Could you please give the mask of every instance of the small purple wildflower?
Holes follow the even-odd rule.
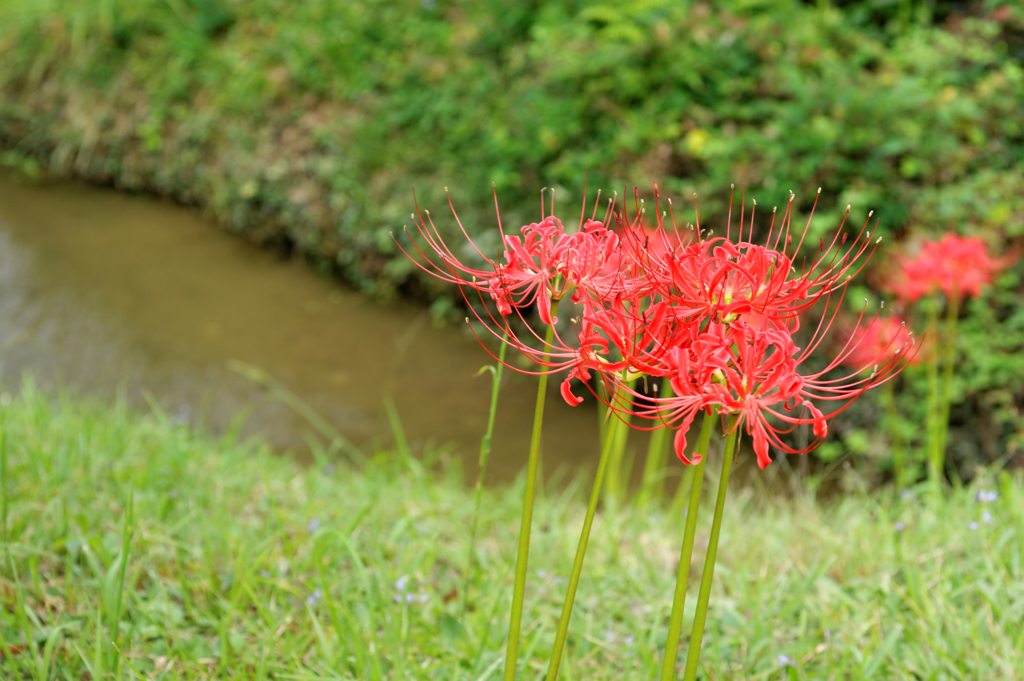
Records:
[[[905,530],[905,524],[901,521],[897,521],[894,527],[897,532],[901,532]]]
[[[306,601],[307,605],[311,606],[316,604],[323,597],[323,593],[321,589],[317,588],[307,597]]]
[[[307,527],[307,531],[310,533],[315,533],[320,526],[320,521],[318,517],[314,517],[309,520]]]
[[[397,579],[394,585],[394,588],[396,591],[403,592],[408,588],[409,577],[407,575],[403,575]]]
[[[778,666],[783,667],[795,667],[795,662],[793,658],[787,655],[779,654],[777,657],[777,662]]]
[[[972,531],[979,529],[980,525],[975,521],[971,521],[968,525],[968,529]]]
[[[991,513],[987,510],[985,510],[982,514],[982,522],[987,523],[993,522],[992,521],[992,517]]]
[[[327,475],[331,475],[335,472],[336,468],[334,464],[329,463],[324,466],[323,472]]]
[[[996,490],[979,490],[976,495],[975,500],[979,503],[987,503],[996,501],[998,497]]]

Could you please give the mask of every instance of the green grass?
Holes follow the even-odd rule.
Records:
[[[4,542],[0,572],[0,674],[4,679],[177,678],[313,679],[492,679],[501,675],[522,485],[486,490],[477,546],[479,569],[460,628],[464,568],[474,498],[449,454],[433,454],[429,465],[381,452],[358,470],[323,453],[310,468],[273,454],[263,444],[200,436],[158,414],[139,416],[120,406],[97,406],[43,395],[29,385],[3,408]],[[1024,677],[1024,626],[1024,488],[1019,477],[982,475],[978,484],[999,494],[995,502],[976,503],[977,488],[952,491],[934,505],[921,493],[893,508],[890,489],[871,496],[849,496],[824,505],[801,499],[769,499],[755,490],[732,491],[726,513],[702,659],[705,679],[1007,679]],[[628,507],[612,516],[598,514],[562,666],[564,679],[645,679],[656,677],[667,626],[682,524],[659,511],[642,515]],[[545,488],[537,501],[520,662],[530,679],[542,674],[555,626],[584,508],[580,484]],[[707,538],[708,508],[699,526],[698,549]],[[792,659],[796,667],[780,666],[780,654]]]

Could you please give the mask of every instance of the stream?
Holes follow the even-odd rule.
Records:
[[[382,305],[314,271],[303,262],[251,245],[219,228],[195,210],[160,200],[72,182],[30,181],[0,173],[0,377],[6,389],[16,389],[24,375],[31,375],[42,388],[110,400],[119,390],[140,411],[158,405],[172,420],[220,433],[243,413],[242,435],[261,435],[275,448],[309,458],[310,421],[243,372],[257,370],[284,387],[357,445],[368,448],[392,442],[384,399],[392,399],[414,454],[431,445],[451,446],[463,458],[467,479],[475,479],[480,439],[486,423],[490,389],[490,374],[476,375],[491,359],[461,327],[435,328],[425,310],[408,303]],[[505,371],[487,482],[509,481],[525,467],[536,388],[534,380]],[[571,409],[554,392],[549,396],[543,443],[544,467],[549,474],[561,466],[594,468],[597,450],[597,416],[592,402]]]

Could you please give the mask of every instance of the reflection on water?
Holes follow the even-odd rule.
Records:
[[[144,405],[147,394],[178,419],[220,431],[242,410],[249,414],[244,433],[260,433],[277,447],[303,449],[309,423],[227,366],[232,359],[260,367],[314,408],[350,439],[363,444],[389,431],[381,401],[390,393],[412,443],[454,443],[467,460],[467,473],[475,473],[477,452],[486,417],[489,376],[473,377],[488,356],[458,328],[435,329],[421,309],[404,305],[383,307],[312,272],[302,264],[285,261],[217,229],[193,211],[155,200],[69,183],[25,183],[0,174],[0,374],[5,385],[12,385],[28,370],[44,385],[69,387],[80,393],[110,395],[122,385],[133,403]],[[531,380],[511,375],[501,394],[489,480],[509,480],[525,465],[535,388]],[[596,460],[596,415],[591,405],[574,408],[550,398],[543,448],[548,471],[560,463],[592,467]]]

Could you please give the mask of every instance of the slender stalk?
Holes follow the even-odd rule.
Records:
[[[669,429],[663,427],[651,432],[642,478],[642,485],[638,501],[639,508],[643,511],[652,499],[660,502],[664,496],[665,468],[665,459],[666,443]],[[666,379],[661,382],[661,389],[658,396],[662,398],[670,398],[673,394],[670,381]]]
[[[604,441],[586,514],[565,597],[546,677],[546,681],[554,681],[557,677],[560,661],[566,638],[576,593],[582,569],[592,524],[601,493],[603,479],[615,437],[607,437]]]
[[[134,531],[133,504],[133,492],[129,490],[126,503],[123,528],[122,545],[116,590],[112,609],[108,614],[108,635],[113,643],[119,639],[119,625],[122,615],[123,594],[132,536]]]
[[[945,453],[948,436],[948,428],[950,408],[950,394],[952,378],[955,361],[956,337],[956,330],[959,313],[960,298],[959,291],[955,289],[947,301],[947,316],[944,336],[943,370],[937,410],[938,418],[937,424],[936,461],[941,471],[944,467]]]
[[[688,490],[690,490],[697,466],[685,466],[670,506],[668,516],[674,521],[683,517],[684,509],[688,502]]]
[[[683,681],[695,681],[702,640],[706,621],[724,507],[732,463],[739,437],[738,415],[730,415],[725,433],[726,443],[712,527],[699,590],[697,607],[690,640]]]
[[[513,599],[511,610],[504,676],[504,681],[514,681],[516,670],[527,569],[535,490],[545,400],[547,389],[547,374],[543,373],[539,378],[534,420],[530,446],[516,566]],[[545,343],[549,345],[553,338],[554,327],[548,326],[545,337]],[[556,316],[558,300],[552,302],[551,316]]]
[[[899,417],[894,392],[893,381],[889,380],[884,385],[884,397],[889,414],[890,428],[890,441],[892,452],[894,468],[895,487],[897,491],[901,490],[905,483],[905,466],[901,435],[899,428]]]
[[[696,452],[703,457],[700,463],[690,467],[693,471],[693,478],[681,552],[665,653],[662,666],[661,681],[670,681],[674,676],[680,636],[693,547],[706,457],[716,416],[705,412],[697,445]]]
[[[605,421],[608,409],[605,405],[608,401],[607,388],[602,380],[597,382],[598,402],[597,406],[598,416],[599,439],[603,448],[605,439],[608,435],[608,430],[609,424]]]
[[[623,494],[622,473],[623,460],[628,440],[629,426],[632,416],[628,400],[617,394],[613,396],[616,416],[608,422],[604,436],[612,441],[612,447],[610,452],[609,467],[606,486],[607,502],[617,504],[621,499]],[[635,384],[635,380],[629,383],[630,387]]]
[[[0,536],[6,545],[8,540],[7,533],[8,503],[8,494],[7,489],[8,485],[7,464],[7,438],[6,405],[0,405],[0,525]]]
[[[497,405],[507,347],[507,343],[503,341],[499,348],[498,362],[493,366],[486,367],[482,370],[490,370],[492,374],[492,383],[490,407],[485,434],[481,440],[478,477],[476,482],[474,514],[471,526],[471,530],[467,560],[467,574],[466,581],[463,591],[461,619],[465,619],[468,603],[468,594],[475,578],[475,543],[477,534],[482,496],[482,483],[485,476],[490,452],[494,424],[496,416]]]
[[[926,428],[927,437],[926,446],[926,458],[929,482],[937,491],[941,478],[941,470],[937,463],[937,433],[939,393],[938,378],[938,355],[932,352],[928,359],[927,371],[928,391]],[[937,316],[937,301],[931,300],[928,315],[928,335],[934,339],[938,329]]]

